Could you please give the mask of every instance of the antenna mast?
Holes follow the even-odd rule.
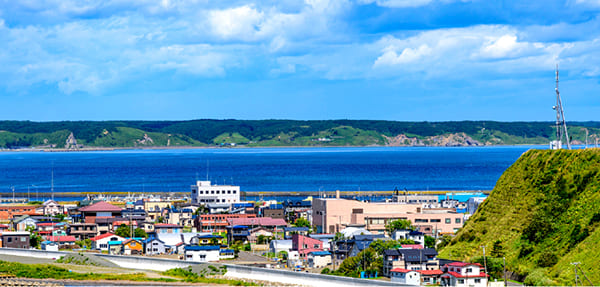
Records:
[[[562,139],[564,135],[569,151],[571,147],[567,129],[562,103],[558,86],[559,84],[559,78],[558,63],[556,66],[556,86],[555,90],[556,94],[556,105],[552,108],[556,110],[556,140],[551,143],[551,149],[562,149]]]

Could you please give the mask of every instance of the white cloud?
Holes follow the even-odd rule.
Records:
[[[425,44],[424,44],[415,49],[411,48],[406,48],[402,51],[400,55],[395,52],[393,48],[388,48],[386,52],[376,60],[374,66],[376,67],[382,65],[393,65],[404,64],[412,62],[419,60],[424,57],[429,55],[433,52],[431,48]]]
[[[514,35],[504,35],[498,38],[496,37],[492,37],[485,46],[483,46],[481,50],[481,54],[485,57],[485,56],[493,58],[502,58],[519,51],[524,44],[520,43],[517,43],[517,37]],[[542,44],[538,44],[537,47],[542,49],[543,45]]]
[[[424,6],[429,4],[434,0],[359,0],[359,2],[365,4],[369,4],[374,3],[379,6],[393,8],[402,8],[417,7]]]
[[[208,21],[213,32],[218,36],[225,39],[238,38],[246,40],[252,39],[256,33],[260,31],[262,23],[264,19],[264,13],[258,11],[250,5],[246,5],[244,6],[222,10],[216,10],[208,12]]]

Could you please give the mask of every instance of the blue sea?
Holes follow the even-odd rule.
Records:
[[[191,185],[197,180],[210,180],[214,183],[239,185],[243,191],[331,191],[335,190],[352,191],[405,190],[413,191],[420,190],[491,190],[500,176],[522,153],[532,148],[547,148],[544,146],[503,146],[497,147],[375,147],[305,148],[219,148],[197,149],[132,150],[81,152],[0,152],[0,193],[6,196],[12,194],[13,186],[16,192],[25,193],[29,190],[31,197],[43,197],[50,193],[53,178],[54,192],[109,192],[114,191],[137,192],[152,192],[189,191]]]

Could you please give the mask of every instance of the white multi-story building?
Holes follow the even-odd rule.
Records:
[[[192,203],[200,204],[205,203],[236,203],[240,202],[240,186],[224,185],[211,185],[211,181],[197,181],[196,185],[191,185],[191,195]]]

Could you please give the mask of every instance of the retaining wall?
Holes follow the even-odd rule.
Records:
[[[309,286],[414,286],[394,283],[388,281],[372,280],[299,272],[276,269],[261,268],[230,264],[208,263],[195,262],[176,260],[155,258],[136,256],[124,256],[101,254],[93,254],[114,263],[124,268],[141,269],[159,271],[164,271],[174,268],[182,268],[194,265],[212,265],[218,267],[223,265],[227,267],[226,277],[267,281]],[[76,252],[47,251],[26,249],[0,248],[0,254],[39,258],[57,259],[67,254]]]

